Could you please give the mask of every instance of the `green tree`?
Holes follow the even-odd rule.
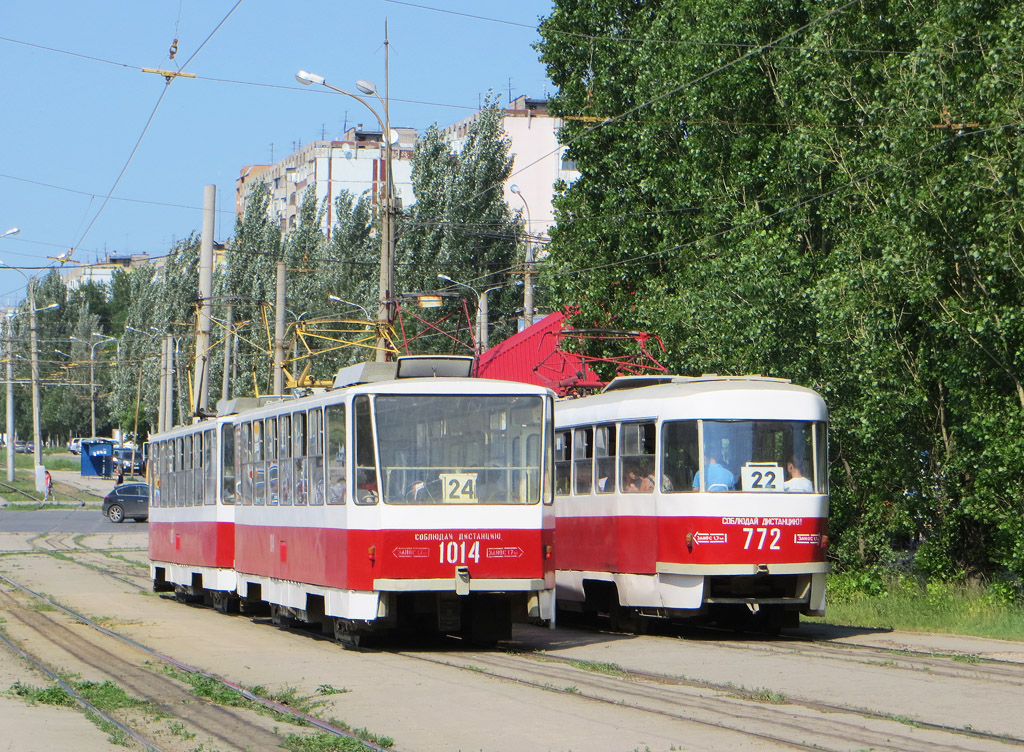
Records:
[[[1019,427],[1024,409],[1021,228],[1019,123],[1022,32],[1017,4],[977,2],[895,7],[879,2],[830,8],[751,1],[689,3],[558,0],[541,27],[540,51],[558,91],[551,112],[570,117],[561,135],[582,176],[558,198],[547,283],[559,301],[578,306],[583,323],[656,331],[671,347],[667,361],[677,372],[769,372],[821,389],[832,408],[833,554],[848,566],[884,564],[915,549],[917,567],[932,574],[1024,572],[1024,467]]]
[[[502,112],[493,97],[489,97],[483,109],[470,123],[460,149],[452,149],[436,126],[431,126],[422,137],[413,158],[412,182],[416,201],[399,223],[396,257],[396,288],[406,292],[427,291],[446,286],[436,275],[443,274],[478,290],[508,284],[507,288],[497,290],[489,295],[490,322],[494,341],[515,333],[515,312],[517,297],[512,287],[517,266],[518,240],[521,236],[521,218],[511,213],[500,190],[512,171],[513,161],[509,154],[509,142],[502,129]],[[436,340],[439,352],[452,347]],[[477,301],[469,300],[472,309]]]

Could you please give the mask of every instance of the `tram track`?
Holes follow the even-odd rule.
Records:
[[[366,749],[382,752],[383,748],[319,719],[253,693],[238,685],[163,654],[118,633],[4,575],[0,575],[0,612],[7,620],[3,642],[50,677],[85,674],[109,679],[134,696],[150,702],[160,710],[161,718],[144,720],[143,725],[174,719],[206,737],[217,749],[277,749],[283,740],[276,728],[277,721],[288,718],[299,727],[311,727],[335,736],[358,740]],[[179,671],[213,680],[238,693],[250,702],[276,714],[275,720],[245,708],[224,706],[204,699],[191,692],[182,682],[161,670],[164,665]],[[159,729],[145,733],[138,728],[139,720],[119,718],[118,725],[123,724],[144,747],[158,750],[165,749],[169,740],[153,739],[169,733]],[[23,637],[21,643],[11,634],[12,629]]]
[[[619,666],[604,674],[608,667],[559,656],[529,646],[544,643],[546,630],[535,630],[534,639],[511,644],[522,649],[489,652],[452,649],[458,642],[448,641],[437,650],[382,650],[405,660],[432,664],[444,670],[470,671],[501,682],[560,694],[593,705],[603,705],[715,730],[736,740],[735,748],[761,743],[789,748],[837,752],[855,748],[909,752],[953,752],[1024,747],[1024,739],[1008,734],[992,733],[837,703],[829,703],[724,684]],[[712,631],[699,636],[674,634],[647,635],[640,639],[735,652],[809,659],[838,665],[855,663],[885,671],[891,669],[928,674],[949,681],[967,679],[1005,685],[1020,685],[1020,664],[986,658],[974,663],[957,663],[955,656],[859,644],[835,644],[797,635],[738,641],[723,640]],[[81,558],[102,554],[70,536],[55,536],[40,545],[65,556],[75,564],[111,577],[117,575]],[[148,576],[144,585],[124,580],[135,588],[148,591]]]
[[[861,708],[794,698],[777,699],[767,692],[625,668],[594,665],[548,654],[509,652],[458,652],[430,653],[394,651],[398,655],[415,660],[484,674],[499,680],[555,692],[572,694],[586,701],[603,703],[735,733],[750,741],[759,740],[798,749],[847,751],[852,740],[862,747],[879,752],[959,752],[992,748],[992,742],[1007,747],[1024,745],[1024,739],[923,721],[914,721]]]

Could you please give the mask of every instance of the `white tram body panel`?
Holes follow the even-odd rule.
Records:
[[[818,393],[778,378],[705,376],[615,380],[602,394],[556,403],[556,497],[558,550],[557,599],[563,607],[593,611],[630,609],[643,616],[679,616],[704,612],[716,606],[773,611],[792,621],[796,613],[823,615],[825,602],[828,495],[826,430],[828,410]]]

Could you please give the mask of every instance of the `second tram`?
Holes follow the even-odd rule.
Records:
[[[294,399],[278,398],[225,410],[226,415],[152,437],[150,444],[150,558],[154,586],[188,598],[202,598],[220,609],[269,610],[275,622],[320,624],[345,643],[358,644],[367,634],[394,631],[457,633],[479,643],[508,638],[513,620],[554,621],[553,393],[538,386],[443,375],[469,370],[461,359],[417,358],[344,368],[331,391]]]
[[[559,607],[594,614],[607,612],[616,628],[643,629],[643,617],[705,616],[733,626],[750,623],[752,616],[765,627],[796,626],[800,615],[824,615],[828,516],[829,512],[826,429],[828,415],[824,400],[813,391],[773,377],[693,377],[616,378],[598,395],[559,402],[556,407],[557,594]]]

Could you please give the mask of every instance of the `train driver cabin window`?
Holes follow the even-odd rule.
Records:
[[[621,425],[620,490],[624,493],[652,493],[655,488],[655,423],[647,422],[624,423]]]
[[[327,454],[327,504],[337,505],[346,503],[347,491],[346,460],[346,441],[345,404],[328,405],[325,410]]]
[[[698,423],[694,420],[689,421],[666,421],[662,427],[662,491],[669,493],[683,493],[695,491],[694,480],[699,467]]]
[[[805,421],[714,421],[704,420],[702,426],[705,464],[710,463],[712,458],[726,468],[731,479],[728,490],[746,493],[827,493],[825,442],[825,423]],[[705,489],[710,491],[721,490],[717,486]]]

